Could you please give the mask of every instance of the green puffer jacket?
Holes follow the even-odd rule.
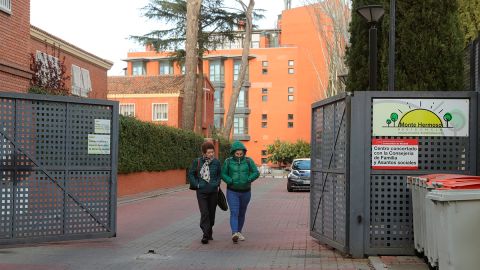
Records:
[[[230,153],[232,157],[227,158],[224,163],[222,168],[221,175],[223,180],[227,185],[228,189],[235,191],[242,192],[250,191],[251,187],[251,183],[259,177],[259,172],[257,168],[252,159],[244,156],[242,158],[238,158],[234,156],[235,151],[239,150],[243,150],[245,154],[247,150],[243,144],[239,141],[235,141],[232,145]]]

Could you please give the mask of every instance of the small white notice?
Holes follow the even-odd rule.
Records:
[[[110,154],[110,135],[89,134],[88,135],[88,154],[93,154],[106,155]]]
[[[107,119],[95,119],[94,133],[105,134],[110,134],[111,125],[111,121]]]
[[[418,170],[418,139],[372,139],[372,169],[379,170]]]

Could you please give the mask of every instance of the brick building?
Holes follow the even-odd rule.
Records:
[[[266,147],[277,139],[284,141],[294,142],[299,139],[310,142],[311,126],[311,103],[325,98],[328,76],[328,72],[324,55],[326,53],[325,44],[318,33],[315,13],[319,12],[315,4],[283,11],[277,28],[253,30],[247,79],[240,94],[236,109],[232,137],[244,142],[248,150],[248,154],[259,164],[266,163]],[[214,121],[216,128],[221,128],[224,122],[232,91],[239,72],[243,44],[241,39],[206,53],[204,57],[204,70],[215,88]],[[146,51],[128,53],[127,62],[127,75],[135,76],[165,74],[182,74],[182,68],[175,64],[167,53],[158,52],[147,47]],[[245,32],[238,31],[239,37]]]
[[[120,114],[128,116],[133,116],[142,121],[145,121],[168,125],[173,127],[180,128],[182,124],[182,117],[183,95],[185,75],[153,75],[151,76],[114,76],[108,77],[108,99],[119,101],[119,106]],[[204,88],[205,94],[203,119],[202,123],[203,133],[206,136],[210,135],[213,125],[213,117],[214,89],[208,78],[204,79]]]
[[[20,1],[0,0],[0,91],[19,92],[27,92],[30,86],[30,81],[32,77],[32,71],[30,70],[31,54],[37,59],[55,61],[60,60],[52,52],[53,46],[59,51],[61,59],[65,56],[66,75],[70,78],[65,82],[67,87],[73,95],[95,98],[106,99],[107,93],[107,71],[112,67],[113,63],[85,51],[36,27],[30,25],[30,0]]]

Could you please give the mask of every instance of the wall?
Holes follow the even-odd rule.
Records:
[[[139,193],[152,191],[163,188],[169,188],[181,186],[186,184],[186,170],[169,170],[171,171],[159,172],[145,172],[126,174],[118,174],[117,192],[118,196],[122,196],[135,194]]]
[[[70,90],[72,87],[72,65],[75,65],[85,69],[89,70],[92,88],[92,90],[89,94],[88,98],[107,99],[107,72],[113,64],[107,60],[102,59],[95,56],[74,46],[35,27],[32,27],[32,31],[30,53],[36,54],[36,50],[44,52],[53,56],[51,43],[60,44],[61,51],[60,58],[65,57],[66,72],[69,77],[66,82],[66,87]]]
[[[9,14],[0,10],[0,91],[26,92],[29,86],[29,81],[31,77],[31,73],[29,67],[29,60],[30,20],[30,0],[19,0],[17,1],[12,1],[12,12]]]
[[[139,120],[143,121],[152,122],[153,110],[152,103],[168,103],[168,121],[155,121],[155,123],[163,124],[179,128],[181,125],[181,107],[180,98],[178,94],[157,94],[131,95],[125,94],[127,95],[113,95],[109,96],[109,100],[115,100],[120,102],[120,104],[126,104],[131,103],[135,104],[135,117]]]

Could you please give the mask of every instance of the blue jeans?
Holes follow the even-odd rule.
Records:
[[[245,192],[237,192],[227,189],[227,193],[226,196],[227,200],[230,210],[230,223],[232,234],[239,232],[241,232],[245,221],[245,216],[247,208],[251,198],[251,191]]]

